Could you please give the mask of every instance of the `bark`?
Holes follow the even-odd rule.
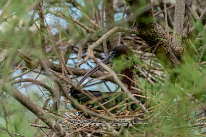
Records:
[[[180,46],[183,32],[184,17],[185,13],[185,0],[176,0],[175,10],[174,21],[174,29],[173,38],[173,42],[178,46]]]
[[[46,124],[59,136],[62,137],[67,136],[67,132],[54,120],[50,117],[36,104],[26,96],[24,95],[20,92],[14,88],[12,87],[10,83],[4,83],[3,89],[10,95],[13,97],[24,106],[34,114]],[[1,84],[3,82],[1,81],[0,81]]]
[[[140,34],[139,36],[143,39],[147,41],[152,47],[153,52],[154,52],[160,61],[163,61],[163,63],[168,64],[168,62],[166,61],[170,61],[173,65],[176,65],[180,63],[181,59],[181,51],[171,40],[167,34],[167,33],[162,26],[161,26],[156,23],[147,24],[147,25],[139,23],[136,29],[138,30]],[[165,59],[166,56],[169,59]],[[161,52],[163,53],[160,53]]]
[[[137,35],[146,41],[147,41],[152,48],[153,51],[161,62],[164,64],[162,65],[167,65],[169,64],[176,65],[180,63],[181,61],[181,55],[182,51],[171,39],[167,34],[167,33],[163,27],[158,24],[154,22],[154,20],[152,16],[152,11],[150,7],[150,9],[146,11],[142,14],[137,17],[135,17],[135,24],[136,22],[135,28],[139,33],[139,35]],[[132,2],[130,0],[129,4],[133,4],[131,6],[133,9],[134,12],[135,10],[134,8],[139,4],[138,1]],[[146,19],[144,18],[149,19],[146,21],[142,19]],[[149,1],[147,1],[147,4],[149,4]]]
[[[41,43],[45,43],[45,39],[44,34],[46,28],[44,23],[45,19],[44,8],[43,4],[43,0],[40,0],[39,7],[39,11],[38,15],[39,13],[40,25],[40,31]],[[45,55],[46,51],[45,46],[46,45],[42,44],[42,51]]]

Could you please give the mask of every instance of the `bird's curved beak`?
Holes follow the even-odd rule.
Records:
[[[87,72],[78,83],[77,86],[79,86],[91,75],[101,68],[101,67],[98,63],[97,65]],[[112,58],[114,57],[115,53],[113,50],[111,53],[110,51],[110,53],[103,61],[102,59],[102,63],[107,64],[109,64]]]

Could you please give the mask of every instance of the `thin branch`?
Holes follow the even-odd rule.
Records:
[[[204,21],[206,20],[206,7],[201,15],[198,19],[198,21],[204,25]],[[198,23],[197,23],[190,29],[189,34],[195,31],[196,26],[197,28]]]
[[[120,87],[124,90],[122,91],[125,91],[134,102],[140,105],[140,106],[143,110],[144,111],[147,113],[148,111],[143,105],[142,103],[135,98],[132,94],[124,85],[118,77],[115,72],[106,65],[94,58],[96,62],[100,65],[106,70],[110,73],[111,73],[112,76]]]
[[[67,69],[71,70],[71,71],[74,75],[81,76],[85,75],[88,71],[89,70],[83,69],[73,68],[69,67],[65,67],[66,71]],[[57,72],[60,72],[61,74],[61,65],[55,64],[51,62],[48,62],[48,67],[53,70]],[[89,77],[95,78],[107,75],[109,73],[105,73],[103,72],[98,71],[96,72]],[[112,77],[108,77],[105,79],[113,82],[114,82],[113,78]]]
[[[169,35],[169,31],[168,20],[167,21],[168,17],[167,12],[166,0],[164,0],[164,15],[165,19],[166,29],[167,35]]]
[[[154,16],[158,16],[160,14],[165,12],[165,8],[164,10],[159,11],[154,14]],[[167,11],[174,8],[176,6],[173,5],[171,6],[166,8]]]
[[[106,33],[93,44],[90,46],[89,45],[88,51],[89,55],[93,49],[99,45],[105,40],[115,33],[118,32],[123,32],[135,34],[139,34],[139,32],[132,29],[120,27],[114,27],[114,28],[110,30]],[[91,56],[90,54],[89,56]]]
[[[111,117],[99,114],[95,112],[91,111],[88,109],[79,104],[72,96],[68,96],[70,95],[70,92],[61,86],[61,83],[59,81],[55,81],[59,86],[67,99],[68,99],[72,102],[72,106],[73,105],[80,110],[82,110],[84,112],[97,117],[100,118],[107,120],[114,120],[114,117]],[[70,81],[67,80],[69,79],[64,79],[65,81],[69,83],[74,87],[77,87]],[[60,78],[57,74],[56,76]],[[82,89],[78,89],[76,90],[80,90]]]
[[[49,115],[44,112],[43,109],[42,109],[29,98],[14,88],[12,87],[10,83],[5,83],[3,84],[3,88],[6,92],[7,91],[8,94],[12,96],[19,102],[29,110],[35,115],[39,118],[51,128],[57,135],[62,137],[64,136],[68,136],[68,135],[64,128],[62,128],[56,121],[49,117]],[[2,80],[1,83],[3,83]]]
[[[84,24],[83,24],[79,21],[73,18],[72,17],[72,21],[84,29],[88,32],[90,32],[94,33],[96,31],[90,28]]]
[[[18,83],[25,82],[30,82],[34,84],[38,85],[44,88],[50,92],[52,95],[54,93],[53,89],[48,86],[45,84],[37,80],[32,79],[28,78],[24,78],[26,79],[19,79],[11,82],[12,85],[14,85]]]

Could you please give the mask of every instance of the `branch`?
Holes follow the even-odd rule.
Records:
[[[152,14],[151,7],[147,9],[149,10],[144,12],[143,11],[142,15],[139,15],[135,23],[136,23],[134,27],[136,28],[136,31],[140,34],[137,34],[138,36],[149,43],[149,45],[154,46],[153,49],[153,51],[160,61],[166,66],[171,66],[170,63],[171,61],[172,65],[176,65],[180,63],[181,61],[181,59],[182,49],[173,42],[172,42],[170,38],[167,34],[163,27],[158,24],[154,22],[154,17],[153,19]],[[140,19],[142,18],[146,19],[144,18],[150,19],[150,20],[146,22],[143,20]],[[130,6],[134,8],[133,11],[135,11],[135,7],[138,5],[134,6],[136,4],[134,3],[135,4]],[[147,0],[148,4],[150,2]]]
[[[32,82],[30,83],[38,85],[44,88],[52,94],[53,98],[53,106],[55,110],[57,110],[59,102],[60,102],[60,92],[58,92],[58,88],[55,89],[55,91],[51,88],[45,84],[37,80],[32,79],[28,78],[24,78],[26,79],[19,79],[11,82],[12,85],[23,82]]]
[[[199,22],[203,24],[204,26],[206,19],[206,8],[205,8],[199,19]],[[198,22],[190,29],[189,34],[190,34],[195,31],[196,26],[197,28]]]
[[[200,22],[204,25],[206,21],[206,7],[200,17]]]
[[[68,136],[66,131],[56,122],[45,113],[41,108],[26,96],[24,95],[20,92],[14,88],[12,87],[10,83],[4,83],[3,85],[3,89],[10,95],[13,97],[24,106],[39,118],[53,130],[57,135],[62,137],[64,136]],[[1,82],[2,84],[2,81]]]
[[[72,17],[72,21],[84,29],[88,32],[91,33],[91,32],[94,33],[96,31],[90,28],[84,24],[83,25],[80,21],[73,18]]]
[[[118,32],[124,32],[128,33],[137,34],[138,36],[139,32],[137,31],[132,29],[120,27],[114,27],[114,28],[110,30],[106,33],[93,44],[90,46],[89,45],[88,52],[90,54],[93,49],[99,45],[105,40],[115,33]],[[90,55],[87,56],[92,56]]]
[[[45,40],[44,33],[46,29],[44,22],[45,20],[44,8],[43,4],[43,0],[40,0],[39,5],[39,13],[38,13],[40,21],[40,29],[41,43],[45,43]],[[42,50],[44,54],[46,51],[45,46],[44,48],[44,44],[42,44]]]
[[[70,95],[70,91],[67,90],[63,87],[62,87],[60,82],[56,80],[57,81],[55,81],[63,93],[66,98],[72,102],[72,106],[73,105],[80,110],[82,110],[84,112],[97,117],[107,120],[114,120],[114,117],[111,117],[104,115],[99,114],[88,109],[79,104],[72,96],[68,96]],[[76,88],[76,86],[75,86],[70,82],[72,81],[68,81],[66,77],[65,79],[62,79],[68,83],[71,83],[69,84],[73,86],[72,87]],[[59,79],[61,77],[57,75],[56,75]],[[76,90],[80,90],[82,89],[78,89]]]
[[[69,67],[65,67],[66,71],[67,70],[69,69],[74,75],[81,76],[85,75],[88,71],[89,70],[83,69],[73,68]],[[48,67],[57,72],[61,72],[60,73],[62,72],[62,68],[61,65],[55,64],[51,62],[48,62]],[[89,77],[96,78],[107,75],[109,73],[100,72],[102,71],[98,71],[94,73]],[[109,77],[105,79],[113,82],[114,82],[113,78],[112,77]]]
[[[127,93],[132,100],[136,103],[140,105],[140,106],[143,110],[143,111],[147,113],[148,111],[143,105],[142,103],[135,98],[132,94],[124,85],[118,77],[115,72],[106,65],[94,58],[97,63],[110,73],[117,83],[123,90],[123,92],[124,90],[126,94]]]
[[[11,82],[12,85],[14,85],[18,83],[25,82],[30,82],[34,84],[38,85],[44,88],[50,92],[52,94],[55,92],[51,89],[53,88],[51,88],[45,84],[37,80],[32,79],[28,78],[24,78],[26,79],[19,79]]]

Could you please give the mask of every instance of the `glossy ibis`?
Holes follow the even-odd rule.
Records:
[[[133,68],[134,70],[134,64],[133,57],[134,55],[130,49],[126,46],[118,46],[114,48],[109,54],[102,62],[105,64],[109,64],[112,60],[113,68],[116,72],[121,74],[122,76],[121,78],[122,82],[126,84],[129,90],[131,90],[131,88],[134,83],[133,81],[134,75]],[[97,65],[94,67],[84,75],[82,79],[79,81],[78,86],[80,86],[90,75],[94,73],[101,68],[100,65]]]
[[[134,93],[140,93],[137,91],[132,90],[132,86],[134,85],[134,80],[133,82],[134,76],[134,71],[133,73],[134,65],[135,64],[133,59],[134,55],[131,49],[130,49],[126,46],[117,46],[111,51],[107,57],[103,60],[101,61],[105,64],[109,64],[111,61],[114,71],[121,74],[120,78],[122,82],[126,85],[129,90]],[[80,103],[84,103],[92,99],[89,97],[83,94],[77,90],[75,90],[72,88],[70,92],[73,97],[77,99]],[[102,67],[98,64],[94,67],[84,75],[77,85],[79,87],[90,75],[94,73]],[[85,92],[93,95],[96,97],[100,97],[103,95],[107,94],[107,98],[102,102],[108,101],[108,96],[113,96],[111,95],[115,93],[108,92],[92,91],[85,91]],[[118,104],[119,100],[120,102],[125,100],[125,95],[122,91],[121,93],[122,95],[117,98],[116,98],[114,102],[110,104],[110,107]]]

